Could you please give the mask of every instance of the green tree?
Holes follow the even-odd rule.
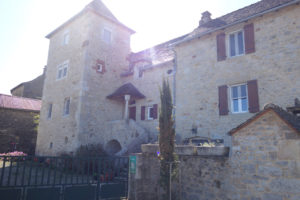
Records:
[[[170,189],[170,179],[172,176],[172,179],[176,178],[177,172],[177,166],[176,161],[178,160],[176,155],[174,152],[175,141],[175,136],[174,121],[172,115],[173,106],[172,101],[171,91],[170,89],[169,82],[164,79],[162,84],[162,88],[160,90],[160,94],[161,104],[159,116],[159,143],[160,175],[160,183],[162,187],[166,193],[164,199],[169,199]],[[172,165],[172,170],[170,175],[170,165]]]

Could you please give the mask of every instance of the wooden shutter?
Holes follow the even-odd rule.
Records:
[[[158,106],[159,105],[155,104],[153,106],[153,117],[152,115],[153,119],[157,119],[158,115]]]
[[[249,24],[248,24],[244,26],[244,30],[245,44],[245,53],[247,54],[255,52],[255,46],[254,31],[254,27],[253,23]]]
[[[225,38],[225,33],[221,33],[216,36],[217,44],[217,60],[220,61],[225,60],[226,58],[226,53]]]
[[[218,90],[219,96],[219,115],[228,115],[228,103],[227,88],[228,88],[227,85],[222,85],[224,86],[219,86]]]
[[[145,120],[145,106],[141,106],[141,120]]]
[[[247,82],[248,90],[248,95],[249,107],[249,111],[250,113],[254,113],[259,111],[259,106],[258,89],[257,80],[252,80]]]

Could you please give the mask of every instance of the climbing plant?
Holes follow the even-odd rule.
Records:
[[[170,189],[170,178],[174,179],[177,175],[177,165],[176,161],[178,159],[174,151],[175,141],[174,143],[175,137],[174,121],[172,115],[173,108],[171,92],[169,82],[164,79],[162,84],[162,88],[160,88],[160,93],[161,105],[159,115],[159,148],[160,170],[160,183],[162,187],[165,191],[164,199],[169,199]],[[169,172],[172,167],[171,173]],[[170,164],[172,166],[170,169]]]

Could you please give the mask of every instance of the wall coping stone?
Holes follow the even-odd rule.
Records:
[[[191,145],[176,145],[175,147],[175,151],[177,155],[182,155],[201,156],[219,156],[228,157],[229,155],[229,147],[203,147]],[[141,146],[142,152],[143,153],[151,153],[156,154],[158,151],[159,153],[159,145],[157,144],[144,144]]]

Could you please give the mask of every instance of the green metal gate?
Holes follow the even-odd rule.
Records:
[[[127,196],[128,180],[128,157],[89,157],[85,158],[71,157],[56,157],[20,156],[16,157],[10,156],[0,156],[0,197],[6,200],[88,200],[111,199],[109,198],[119,199]]]

